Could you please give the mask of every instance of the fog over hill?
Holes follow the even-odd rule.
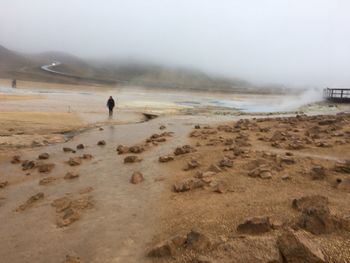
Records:
[[[62,52],[45,52],[33,54],[25,54],[10,50],[0,45],[0,78],[16,78],[22,80],[28,80],[78,84],[83,83],[87,84],[94,83],[129,86],[139,86],[149,88],[197,89],[198,90],[223,91],[230,91],[248,93],[255,92],[261,88],[243,80],[219,77],[196,70],[183,68],[158,65],[152,63],[132,61],[102,60],[84,60],[76,56]],[[41,69],[42,66],[50,64],[56,61],[62,63],[55,66],[54,70],[58,72],[66,74],[70,76],[64,76],[47,72]],[[258,92],[270,92],[272,89],[276,91],[287,91],[280,86],[262,89]]]

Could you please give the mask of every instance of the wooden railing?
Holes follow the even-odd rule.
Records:
[[[328,100],[338,102],[350,102],[350,89],[335,89],[325,88],[323,92],[323,97]]]

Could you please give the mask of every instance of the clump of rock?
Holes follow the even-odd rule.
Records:
[[[142,173],[140,172],[134,172],[131,177],[130,182],[133,184],[138,184],[142,182],[143,180],[144,182],[144,178]]]

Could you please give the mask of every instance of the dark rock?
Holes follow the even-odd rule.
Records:
[[[8,181],[2,181],[4,182],[0,182],[0,188],[4,188],[8,185]]]
[[[52,171],[52,170],[55,166],[55,164],[53,163],[41,163],[37,165],[38,171],[41,173],[48,173]]]
[[[14,157],[13,155],[11,162],[12,164],[16,164],[21,162],[20,157],[19,155],[15,155]]]
[[[193,148],[193,147],[189,145],[185,145],[181,147],[177,147],[174,152],[175,155],[180,155],[190,153],[195,151],[197,150]]]
[[[71,148],[67,147],[64,147],[63,150],[65,152],[70,152],[75,153],[76,151]]]
[[[247,219],[246,221],[238,225],[237,230],[239,233],[250,234],[260,234],[268,232],[272,229],[272,226],[270,222],[269,217],[263,216],[265,217],[255,217]]]
[[[116,150],[117,150],[118,154],[122,154],[129,153],[129,147],[123,145],[119,145]]]
[[[328,206],[328,204],[329,202],[327,197],[319,195],[312,195],[308,196],[305,196],[300,198],[294,199],[292,203],[292,207],[300,211],[302,211],[307,208],[311,207],[320,206]]]
[[[131,155],[132,156],[128,156],[124,158],[124,163],[130,163],[139,162],[143,159],[139,159],[137,156]]]
[[[103,140],[99,140],[101,141],[98,141],[97,145],[101,146],[105,146],[106,144],[107,143]]]
[[[79,144],[75,147],[80,150],[80,149],[84,149],[86,147],[82,144]]]
[[[81,164],[81,162],[82,162],[80,157],[73,157],[68,160],[68,164],[71,166],[77,166]]]
[[[321,250],[316,243],[314,243],[311,239],[306,233],[301,231],[295,232],[291,230],[287,230],[278,238],[277,243],[280,251],[284,258],[285,262],[298,263],[322,263],[326,262],[323,254]]]
[[[22,162],[22,169],[25,170],[31,169],[35,168],[37,164],[35,163],[37,162],[26,160]]]
[[[191,179],[186,179],[182,181],[175,184],[174,187],[173,186],[175,192],[183,192],[191,190],[198,188],[200,188],[204,186],[204,182],[202,180],[194,178],[189,178]]]
[[[38,159],[44,160],[45,159],[49,159],[49,157],[50,157],[48,153],[41,153],[38,157]]]
[[[194,230],[190,230],[192,231],[188,233],[187,236],[185,244],[186,248],[189,248],[198,251],[206,251],[211,249],[212,245],[212,243],[209,237],[205,235],[204,234]]]
[[[174,157],[170,156],[160,156],[159,158],[159,162],[163,162],[161,163],[168,162],[174,160]]]

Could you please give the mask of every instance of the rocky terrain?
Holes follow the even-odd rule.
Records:
[[[185,118],[181,116],[160,118],[144,123],[109,126],[94,129],[75,137],[71,141],[28,149],[20,149],[0,162],[0,219],[2,223],[0,234],[6,237],[0,241],[0,257],[5,262],[163,262],[349,262],[350,258],[350,160],[350,114],[341,113],[336,115],[264,117],[221,121],[202,117]]]
[[[248,119],[218,126],[196,125],[190,135],[189,145],[176,148],[174,152],[166,156],[167,164],[173,175],[168,185],[168,191],[173,194],[165,193],[163,198],[168,205],[163,210],[161,229],[154,239],[154,246],[147,254],[157,262],[350,262],[350,207],[348,203],[350,199],[350,114],[340,114],[335,116],[306,116]],[[166,158],[161,156],[160,162]]]

